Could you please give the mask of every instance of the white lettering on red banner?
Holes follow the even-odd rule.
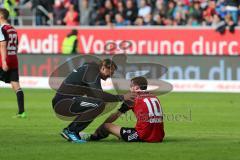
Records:
[[[185,29],[178,28],[174,29],[138,28],[124,29],[84,29],[78,28],[78,49],[81,54],[115,54],[124,53],[128,54],[151,55],[226,55],[233,56],[240,55],[240,29],[236,29],[235,33],[231,33],[227,31],[223,36],[214,29],[199,29],[195,28]],[[19,53],[29,53],[52,54],[61,53],[61,46],[64,38],[72,31],[68,29],[56,28],[18,28],[19,38]],[[110,42],[119,44],[123,41],[127,41],[131,42],[131,47],[127,49],[123,50],[118,46],[115,50],[105,51],[105,45]]]

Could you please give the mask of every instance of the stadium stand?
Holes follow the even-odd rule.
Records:
[[[0,0],[0,7],[5,7],[11,12],[11,23],[21,25],[54,25],[83,26],[97,25],[102,26],[106,25],[111,26],[144,25],[177,26],[214,26],[223,25],[235,26],[240,24],[239,17],[240,0],[164,0]]]

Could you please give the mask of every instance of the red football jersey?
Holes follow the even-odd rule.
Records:
[[[163,118],[163,112],[160,103],[159,99],[155,96],[148,93],[141,93],[136,97],[133,108],[132,109],[137,119],[137,122],[135,128],[138,134],[140,139],[147,142],[161,142],[163,139],[165,135],[164,129]]]
[[[7,50],[6,61],[9,69],[14,69],[18,68],[17,49],[18,51],[18,38],[16,29],[12,26],[8,24],[4,24],[6,25],[2,25],[0,29],[0,41],[6,41],[7,43]],[[1,52],[0,55],[0,68],[2,68]]]

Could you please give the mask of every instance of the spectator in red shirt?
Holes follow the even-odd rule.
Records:
[[[216,9],[216,5],[215,1],[209,1],[208,3],[208,7],[206,9],[203,13],[203,17],[214,16],[212,15],[216,14],[215,7]]]
[[[68,8],[68,10],[64,19],[64,23],[65,22],[67,26],[75,26],[79,25],[79,15],[77,11],[75,9],[73,4],[70,4]]]

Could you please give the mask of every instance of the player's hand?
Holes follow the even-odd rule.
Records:
[[[136,93],[132,93],[130,92],[124,95],[122,96],[124,96],[124,100],[127,101],[134,101],[135,97],[136,97]]]
[[[6,62],[3,62],[2,64],[2,68],[4,71],[8,71],[8,67]]]

